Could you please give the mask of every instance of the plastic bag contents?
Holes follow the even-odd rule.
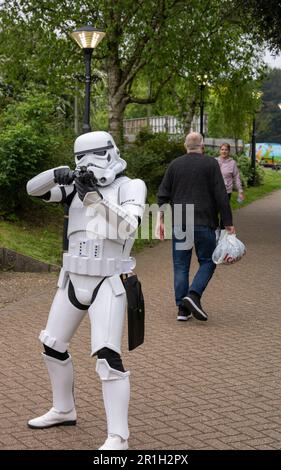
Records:
[[[223,237],[221,237],[212,255],[212,259],[215,264],[232,264],[235,262],[239,261],[246,252],[245,245],[237,238],[235,234],[229,234],[226,232]]]

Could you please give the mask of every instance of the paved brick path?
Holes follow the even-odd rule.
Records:
[[[193,319],[185,323],[175,322],[176,312],[173,301],[170,250],[170,242],[165,242],[144,251],[138,257],[138,272],[142,280],[146,301],[147,315],[145,344],[137,350],[123,355],[125,365],[131,372],[130,447],[136,449],[281,449],[281,314],[280,309],[281,195],[279,191],[236,212],[235,223],[239,237],[245,242],[248,250],[246,257],[236,265],[218,268],[204,297],[204,305],[209,314],[209,321],[205,323]],[[95,360],[89,357],[90,347],[88,318],[84,321],[73,341],[71,351],[75,364],[76,400],[79,419],[77,426],[33,431],[26,427],[27,419],[48,410],[51,396],[47,373],[40,355],[41,346],[36,337],[44,325],[56,285],[56,276],[52,274],[0,274],[0,326],[1,343],[0,366],[0,449],[95,449],[102,443],[105,436],[105,420],[101,396],[100,384],[95,372]]]

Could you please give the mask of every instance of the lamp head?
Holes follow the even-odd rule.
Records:
[[[106,33],[104,32],[100,29],[95,28],[90,25],[86,25],[88,26],[84,26],[77,29],[71,33],[71,37],[76,41],[80,48],[85,49],[94,49],[99,43],[102,40]]]

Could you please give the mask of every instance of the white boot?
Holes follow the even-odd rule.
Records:
[[[130,394],[129,372],[122,372],[110,367],[106,359],[98,359],[96,370],[102,381],[103,397],[107,420],[108,437],[103,445],[98,450],[128,450],[128,445],[129,430],[128,427],[128,410]]]
[[[105,442],[99,449],[100,450],[128,450],[128,442],[127,440],[123,440],[120,436],[116,435],[109,435]]]
[[[28,421],[28,426],[31,428],[46,428],[61,425],[76,425],[76,413],[73,395],[73,366],[71,356],[68,357],[64,362],[47,355],[43,354],[44,359],[47,367],[52,387],[53,395],[53,406],[46,414]]]
[[[76,413],[75,408],[68,412],[63,412],[59,411],[52,407],[48,412],[41,416],[28,421],[28,427],[36,429],[40,429],[63,425],[65,426],[74,425],[76,424]]]

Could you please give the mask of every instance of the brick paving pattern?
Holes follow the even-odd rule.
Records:
[[[137,272],[142,282],[146,301],[146,337],[144,345],[132,352],[126,351],[126,336],[124,336],[123,359],[127,370],[131,370],[130,449],[187,450],[222,449],[281,449],[281,317],[280,313],[281,190],[235,212],[235,222],[238,236],[247,246],[247,255],[234,266],[219,266],[204,296],[203,305],[209,314],[209,322],[200,322],[194,319],[187,322],[177,322],[172,289],[171,248],[169,240],[138,254]],[[45,430],[29,430],[25,421],[48,410],[51,405],[51,394],[47,372],[40,356],[42,348],[37,338],[39,332],[45,325],[49,308],[56,288],[56,274],[0,273],[0,320],[1,344],[0,367],[0,449],[96,449],[104,441],[106,430],[100,382],[95,372],[95,359],[90,358],[89,321],[85,319],[74,338],[70,349],[75,365],[75,392],[78,418],[77,427],[62,427]],[[195,261],[192,266],[193,273],[196,265]]]

